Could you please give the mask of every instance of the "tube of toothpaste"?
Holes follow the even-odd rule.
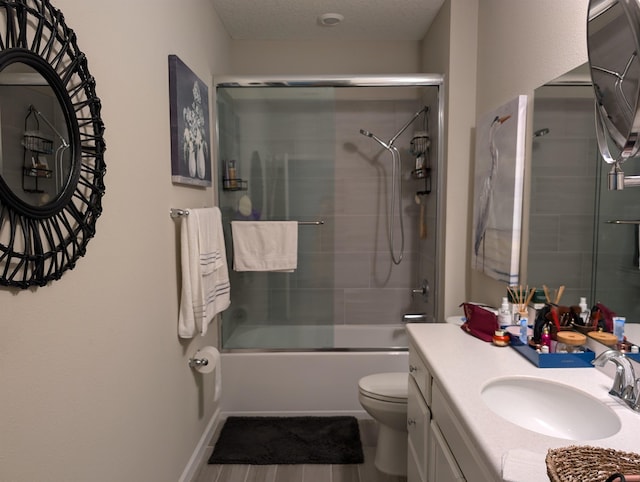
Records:
[[[618,340],[618,342],[623,342],[624,340],[624,329],[626,318],[624,317],[613,317],[613,331]]]
[[[520,341],[524,344],[528,344],[528,331],[527,318],[522,317],[524,318],[520,318],[520,333],[519,337]]]

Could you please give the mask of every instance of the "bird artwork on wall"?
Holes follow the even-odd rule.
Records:
[[[482,117],[477,122],[475,156],[473,237],[472,267],[499,281],[516,285],[519,281],[519,270],[524,170],[524,159],[527,95],[521,95]]]

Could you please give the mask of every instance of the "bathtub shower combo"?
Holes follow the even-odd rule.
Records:
[[[216,83],[219,160],[218,190],[229,261],[232,257],[231,220],[298,220],[298,267],[293,273],[230,271],[231,307],[223,313],[220,327],[223,379],[222,410],[231,413],[363,413],[358,400],[358,379],[370,373],[408,370],[407,340],[402,319],[406,313],[423,313],[425,322],[443,316],[438,312],[441,249],[443,244],[440,238],[443,122],[443,76],[422,74],[401,76],[254,78],[218,78]]]

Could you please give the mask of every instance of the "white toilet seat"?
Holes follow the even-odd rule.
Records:
[[[408,393],[408,374],[405,372],[394,372],[390,373],[379,373],[366,376],[360,379],[359,384],[359,390],[362,395],[373,399],[385,402],[392,403],[406,404]]]

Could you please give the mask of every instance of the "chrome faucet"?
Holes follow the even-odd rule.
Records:
[[[612,362],[616,367],[616,371],[612,387],[608,393],[619,398],[635,411],[640,411],[640,379],[636,379],[633,366],[628,358],[622,353],[616,350],[608,349],[602,353],[591,362],[595,366],[603,367],[607,362]]]

